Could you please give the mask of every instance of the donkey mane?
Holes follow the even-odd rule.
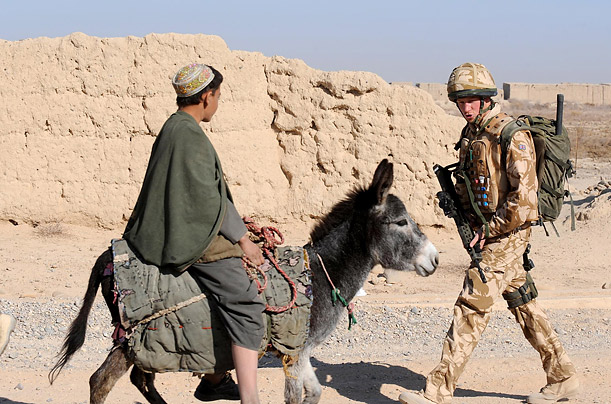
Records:
[[[369,208],[376,203],[375,193],[368,188],[361,186],[357,186],[348,192],[345,198],[333,206],[327,214],[318,219],[310,234],[310,239],[312,243],[319,241],[342,223],[350,220],[355,211],[361,211]]]

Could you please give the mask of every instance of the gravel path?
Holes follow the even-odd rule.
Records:
[[[450,308],[409,306],[401,307],[358,301],[356,314],[358,323],[349,331],[347,327],[347,318],[343,318],[334,333],[320,346],[315,350],[315,357],[327,363],[346,362],[359,360],[392,361],[399,356],[409,360],[438,357],[452,314]],[[50,369],[71,321],[78,312],[80,301],[60,301],[53,299],[45,301],[11,300],[0,299],[0,304],[5,312],[13,314],[18,319],[18,325],[11,338],[11,342],[5,353],[0,359],[0,369],[7,367],[21,369]],[[611,351],[611,309],[556,309],[548,310],[548,314],[568,352],[575,353],[595,347],[606,352]],[[506,358],[532,350],[510,312],[496,309],[473,357]],[[86,343],[69,364],[67,368],[90,368],[92,361],[100,365],[111,345],[110,336],[112,332],[109,313],[100,298],[96,303],[89,318]],[[264,367],[278,365],[273,358],[265,357],[260,364]]]

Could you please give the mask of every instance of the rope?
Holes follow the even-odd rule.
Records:
[[[202,294],[193,297],[185,301],[179,303],[172,307],[162,310],[151,315],[141,320],[133,326],[134,329],[139,326],[143,324],[147,323],[153,320],[166,315],[172,312],[174,312],[189,305],[197,302],[202,300],[206,298],[206,295],[202,293]]]
[[[284,238],[280,231],[275,227],[267,226],[259,227],[251,217],[244,217],[243,220],[249,232],[258,239],[257,242],[262,242],[262,251],[269,261],[273,264],[276,269],[287,282],[291,290],[291,300],[286,306],[271,306],[266,303],[266,311],[273,313],[280,313],[293,308],[297,298],[297,288],[295,284],[285,272],[281,269],[276,260],[274,255],[274,251],[277,246],[284,243]],[[251,262],[245,257],[242,258],[244,268],[252,279],[256,282],[259,293],[261,293],[266,289],[268,282],[265,272]],[[261,274],[264,280],[264,285],[260,284],[257,274]]]
[[[348,314],[348,329],[351,330],[352,325],[358,323],[354,314],[354,308],[355,306],[353,302],[349,303],[340,295],[340,290],[336,288],[331,279],[320,255],[317,252],[317,256],[325,274],[332,288],[331,294],[332,302],[333,306],[335,306],[338,299],[344,307],[346,307]]]
[[[166,315],[170,313],[178,311],[180,309],[207,298],[207,296],[203,293],[193,297],[177,304],[171,307],[157,312],[141,320],[134,325],[129,327],[132,331],[128,333],[122,326],[120,321],[117,323],[126,331],[126,339],[131,337],[136,328],[151,321]],[[114,275],[114,267],[116,256],[111,263],[109,262],[105,271],[108,270]],[[118,291],[116,288],[116,280],[115,282],[115,287],[113,290],[114,297],[113,304],[117,304],[119,295]],[[114,250],[113,253],[114,256]]]

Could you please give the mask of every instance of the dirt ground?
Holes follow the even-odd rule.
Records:
[[[27,224],[4,222],[0,224],[0,310],[17,316],[18,325],[0,362],[0,403],[85,403],[88,399],[88,378],[104,359],[110,346],[110,325],[99,295],[89,326],[89,336],[85,346],[51,387],[47,375],[68,326],[80,304],[91,266],[112,238],[120,236],[120,230],[106,230],[58,224],[42,224],[36,227]],[[425,375],[436,365],[440,354],[442,339],[449,323],[452,305],[461,287],[467,257],[453,231],[430,228],[424,230],[440,251],[441,263],[436,273],[427,279],[410,274],[388,273],[388,283],[377,268],[364,286],[367,296],[357,298],[357,324],[351,332],[341,322],[333,335],[314,353],[313,364],[323,387],[322,403],[396,403],[401,390],[422,388]],[[539,301],[546,309],[562,341],[582,376],[585,392],[575,403],[611,403],[611,275],[609,271],[611,199],[608,183],[594,188],[602,179],[611,180],[611,161],[583,159],[577,177],[571,183],[578,215],[577,230],[571,233],[568,221],[557,221],[561,237],[546,236],[540,227],[534,233],[532,257],[536,265],[533,274],[540,292]],[[527,343],[502,303],[498,303],[495,315],[460,381],[454,403],[519,403],[546,382],[536,353]],[[156,386],[169,403],[196,403],[192,394],[199,380],[187,374],[160,374]],[[261,361],[259,384],[263,403],[283,402],[283,370],[277,359],[265,357]],[[119,381],[108,398],[108,403],[136,403],[145,401],[126,376]],[[289,244],[298,244],[307,238],[307,227],[296,229],[283,229]]]

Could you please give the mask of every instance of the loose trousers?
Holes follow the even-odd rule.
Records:
[[[263,312],[265,308],[265,304],[258,294],[257,288],[254,282],[249,279],[244,269],[240,258],[228,258],[209,263],[195,263],[189,269],[192,276],[212,293],[220,315],[234,344],[255,351],[260,349],[265,331]]]
[[[444,342],[441,360],[428,376],[424,396],[435,403],[442,404],[450,403],[458,380],[463,370],[487,325],[493,305],[505,293],[514,292],[525,283],[526,279],[522,256],[528,244],[531,229],[527,228],[516,232],[498,240],[489,240],[483,248],[481,265],[488,283],[482,283],[477,268],[472,267],[467,270],[462,290],[455,304],[452,322]],[[575,374],[576,370],[565,351],[546,315],[535,299],[527,303],[510,310],[514,315],[526,338],[540,355],[548,384],[561,381]]]

